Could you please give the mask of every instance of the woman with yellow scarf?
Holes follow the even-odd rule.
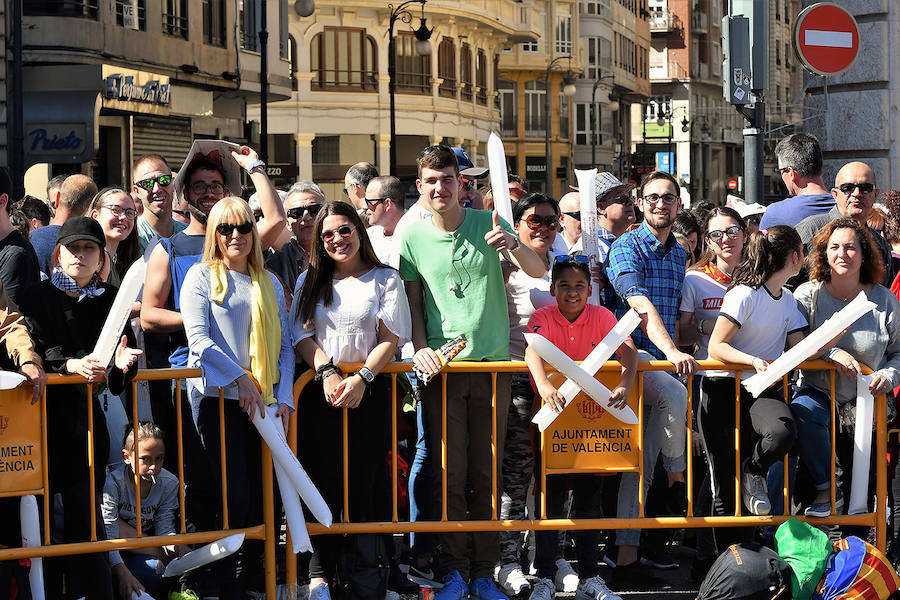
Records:
[[[274,415],[282,420],[286,430],[293,407],[292,391],[294,359],[283,289],[275,276],[265,271],[259,238],[251,209],[245,201],[236,197],[225,197],[209,213],[202,260],[188,270],[180,295],[181,309],[190,352],[188,366],[201,368],[203,376],[190,382],[190,397],[194,418],[214,476],[221,487],[219,412],[219,387],[223,388],[229,528],[241,528],[262,522],[261,495],[261,438],[250,420],[258,410],[265,414],[267,405],[277,405]],[[239,553],[217,563],[220,598],[242,598],[244,588],[257,589],[261,581],[261,542],[248,540]]]

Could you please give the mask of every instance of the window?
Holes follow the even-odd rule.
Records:
[[[184,39],[188,39],[188,0],[162,0],[162,31],[165,34]]]
[[[289,26],[288,3],[282,0],[278,2],[278,9],[279,19],[278,23],[279,37],[279,58],[284,59],[288,58],[289,51],[288,47],[289,43]]]
[[[601,116],[600,104],[576,103],[575,128],[575,141],[576,145],[585,145],[598,144],[602,145]]]
[[[546,88],[544,80],[533,80],[525,83],[525,107],[526,137],[544,137],[546,129],[545,105]]]
[[[608,55],[609,41],[599,37],[587,37],[585,46],[586,48],[586,75],[588,79],[595,80],[599,78],[602,74],[601,55],[601,45],[606,41],[607,53],[607,59]]]
[[[245,50],[255,52],[259,50],[258,29],[258,2],[261,0],[238,0],[238,4],[240,29],[240,47]]]
[[[608,15],[610,11],[609,0],[580,0],[579,5],[581,14],[598,15]]]
[[[316,136],[312,142],[312,164],[340,164],[340,136]]]
[[[460,60],[461,96],[463,100],[472,101],[472,88],[473,84],[472,69],[472,54],[469,44],[463,43],[461,47]]]
[[[517,111],[516,92],[517,86],[516,82],[509,80],[497,80],[497,87],[499,94],[500,101],[501,129],[504,136],[517,136]]]
[[[721,75],[722,62],[721,47],[719,42],[711,42],[711,54],[710,59],[712,67],[712,75],[715,77],[720,77]]]
[[[556,14],[556,21],[555,53],[567,55],[572,53],[573,44],[572,43],[572,18],[571,14]],[[561,10],[562,6],[557,7]]]
[[[442,80],[439,87],[439,92],[440,96],[456,98],[456,60],[455,45],[453,39],[448,37],[443,37],[438,47],[438,77]]]
[[[487,105],[487,73],[486,56],[483,50],[479,49],[476,58],[476,80],[477,92],[476,99],[479,104],[483,105]]]
[[[777,44],[777,41],[775,46],[776,52],[776,65],[780,65],[782,64],[781,57],[781,46]]]
[[[226,45],[225,22],[225,7],[224,0],[203,0],[202,6],[203,20],[203,40],[205,44],[223,47]]]
[[[790,7],[789,0],[785,0],[784,16],[784,20],[785,24],[789,24],[790,22]]]
[[[786,68],[790,68],[790,55],[791,57],[790,44],[786,42],[784,44],[784,62]]]
[[[559,128],[559,137],[565,139],[569,139],[570,135],[570,109],[571,99],[563,93],[564,82],[560,82],[559,91],[560,105]]]
[[[427,55],[419,55],[415,49],[416,39],[412,32],[399,32],[395,39],[396,67],[397,89],[409,92],[431,94],[431,57]]]
[[[523,43],[522,47],[524,52],[535,53],[541,52],[542,53],[547,51],[548,24],[546,8],[544,6],[539,14],[538,21],[538,29],[541,33],[540,39]]]
[[[56,16],[90,18],[96,20],[98,17],[98,12],[99,0],[24,0],[23,5],[23,16]]]
[[[366,34],[365,29],[341,28],[327,28],[314,37],[310,47],[311,69],[313,73],[312,90],[350,91],[377,91],[377,73],[376,52],[374,39]],[[398,73],[400,68],[398,61]]]
[[[115,0],[116,20],[117,24],[135,30],[146,31],[146,0]],[[129,21],[126,25],[125,18],[126,11],[129,15]]]

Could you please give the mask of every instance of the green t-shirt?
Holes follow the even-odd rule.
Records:
[[[466,215],[461,225],[452,233],[444,232],[435,227],[431,219],[412,224],[404,233],[401,244],[400,272],[404,280],[423,282],[427,343],[432,349],[436,349],[458,335],[465,334],[469,344],[456,358],[471,360],[509,360],[509,321],[506,297],[499,253],[487,244],[483,236],[493,228],[491,211],[466,209]],[[500,221],[506,231],[513,231],[506,222]]]
[[[137,222],[139,240],[140,248],[142,253],[146,251],[147,247],[151,245],[153,241],[159,237],[159,235],[143,217],[138,217]],[[173,220],[174,226],[173,236],[174,235],[187,228],[187,224],[177,220]]]

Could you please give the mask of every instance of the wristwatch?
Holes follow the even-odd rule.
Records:
[[[508,252],[512,253],[514,252],[520,247],[521,243],[518,237],[519,236],[514,236],[515,246],[513,246],[509,248],[507,248]]]
[[[357,373],[363,380],[366,385],[371,384],[374,380],[375,376],[373,372],[367,367],[364,366],[359,369]]]

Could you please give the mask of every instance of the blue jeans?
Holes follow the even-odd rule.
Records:
[[[131,573],[146,589],[149,594],[155,598],[161,598],[165,596],[167,589],[166,583],[163,579],[161,573],[156,570],[159,561],[156,557],[145,554],[124,554],[123,559],[126,566]]]
[[[797,426],[798,436],[796,444],[798,457],[806,465],[817,491],[830,489],[830,466],[831,448],[830,425],[831,421],[830,406],[830,398],[825,394],[813,388],[801,388],[790,405]]]
[[[419,401],[416,406],[417,436],[415,457],[409,473],[408,490],[410,517],[411,523],[420,520],[428,520],[432,518],[433,496],[433,473],[431,461],[431,453],[430,430],[424,402]],[[410,546],[414,554],[430,554],[433,549],[433,533],[427,532],[416,533],[410,532]]]

